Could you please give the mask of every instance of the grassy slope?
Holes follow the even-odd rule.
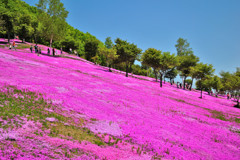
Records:
[[[52,57],[42,55],[38,56],[25,50],[12,51],[0,48],[0,83],[3,89],[5,85],[11,85],[16,86],[20,89],[27,89],[34,92],[43,94],[44,101],[42,103],[47,105],[51,101],[52,103],[50,107],[44,106],[49,109],[55,114],[46,113],[42,114],[43,108],[37,111],[29,121],[46,127],[41,132],[36,134],[34,130],[22,131],[13,126],[14,134],[18,132],[23,138],[25,134],[34,134],[34,142],[42,141],[51,147],[60,148],[59,154],[53,153],[50,148],[47,153],[47,157],[65,157],[85,155],[91,158],[124,159],[134,158],[141,159],[147,159],[153,157],[157,158],[167,157],[165,158],[204,159],[239,159],[240,141],[240,124],[239,126],[240,113],[239,109],[233,108],[234,103],[225,99],[211,97],[205,94],[203,99],[199,99],[199,93],[186,91],[178,89],[166,83],[161,90],[158,83],[153,82],[153,79],[141,80],[132,77],[127,78],[122,74],[108,72],[106,68],[94,65],[80,58],[67,55],[64,55],[71,58]],[[16,112],[11,110],[7,112],[18,116],[21,112],[26,119],[29,114],[24,107]],[[45,119],[50,117],[56,118],[58,121],[54,122],[50,122]],[[72,143],[71,138],[77,141],[75,148],[71,149]],[[4,123],[9,122],[5,115],[0,115]],[[39,153],[39,145],[35,144],[38,151],[32,153],[43,156],[45,155]],[[17,140],[12,145],[19,146],[21,143]],[[0,140],[5,143],[9,143],[6,137]],[[79,143],[84,140],[90,146],[86,148],[85,143]],[[55,146],[55,138],[61,145]],[[113,143],[119,143],[119,139],[123,142],[117,145]],[[22,105],[17,103],[17,108]],[[67,145],[67,147],[62,147],[63,144]],[[5,111],[7,106],[1,111]],[[5,134],[6,130],[1,132]],[[9,126],[4,129],[8,130]],[[29,106],[28,102],[25,106]],[[25,120],[24,123],[29,124]],[[18,97],[13,102],[17,101]],[[70,125],[63,125],[66,123]],[[68,136],[68,138],[62,136]]]

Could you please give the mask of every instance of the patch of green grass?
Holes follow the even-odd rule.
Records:
[[[240,118],[235,118],[235,122],[237,123],[240,123]]]
[[[30,45],[28,44],[17,44],[16,50],[17,49],[23,49],[30,48]]]
[[[67,122],[71,119],[63,116],[59,114],[47,111],[45,110],[50,108],[54,110],[57,106],[52,105],[48,103],[43,99],[41,94],[39,94],[32,92],[27,92],[20,90],[14,87],[9,87],[8,86],[7,91],[1,91],[0,94],[0,105],[3,107],[0,107],[0,116],[4,119],[6,120],[14,118],[17,115],[26,117],[27,116],[28,116],[28,120],[32,120],[36,121],[40,120],[44,120],[48,117],[53,117],[60,121]],[[43,125],[46,125],[44,123],[43,121]]]
[[[74,139],[75,140],[82,141],[84,140],[100,146],[101,145],[105,145],[105,144],[101,139],[88,129],[86,128],[82,128],[71,125],[69,126],[62,124],[64,123],[58,122],[53,122],[54,126],[53,127],[50,123],[52,122],[47,122],[47,127],[51,130],[49,136],[56,137],[61,137],[61,135],[65,136],[66,137],[70,137]]]
[[[215,118],[219,119],[223,121],[228,121],[228,120],[223,113],[218,111],[213,110],[209,112],[213,113],[212,114],[212,117]]]
[[[180,99],[172,98],[172,97],[169,99],[176,100],[174,101],[185,103],[185,101]]]
[[[0,45],[0,48],[4,48],[8,46],[6,45]]]
[[[59,107],[53,105],[46,102],[42,97],[42,95],[32,92],[25,91],[19,90],[15,87],[7,87],[7,91],[0,91],[0,105],[3,107],[0,107],[0,117],[5,120],[11,119],[17,116],[17,115],[21,116],[26,117],[30,120],[39,121],[42,125],[42,130],[50,129],[49,136],[56,137],[60,137],[64,136],[67,137],[71,137],[70,139],[81,141],[85,140],[98,145],[105,145],[105,143],[96,135],[87,128],[81,128],[84,123],[84,119],[79,119],[76,125],[75,120],[70,117],[66,117],[60,114],[54,112],[50,112],[45,109],[59,110]],[[49,117],[52,117],[58,120],[55,122],[49,122],[45,119]],[[13,127],[11,123],[0,127],[5,129]],[[42,132],[35,132],[35,135],[42,136]],[[68,123],[70,125],[64,125],[64,123]],[[18,128],[22,124],[17,124]]]
[[[96,121],[98,120],[94,118],[90,118],[91,121]]]

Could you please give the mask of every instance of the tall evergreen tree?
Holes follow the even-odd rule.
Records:
[[[114,45],[111,39],[111,37],[107,37],[105,41],[105,45],[108,49],[113,48]]]

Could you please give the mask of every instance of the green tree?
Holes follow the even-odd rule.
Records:
[[[98,48],[99,42],[100,41],[94,40],[91,40],[87,41],[84,48],[85,48],[85,58],[88,60],[92,61],[93,56],[94,57],[96,58],[93,59],[95,59],[99,58],[99,56],[97,57],[95,57],[97,55]]]
[[[98,53],[101,55],[103,55],[106,59],[107,65],[109,68],[109,72],[111,72],[111,66],[114,60],[116,60],[118,57],[116,49],[114,48],[99,47],[98,49]]]
[[[212,77],[212,75],[214,71],[213,66],[210,64],[211,65],[200,63],[198,65],[197,63],[196,70],[196,79],[198,79],[200,84],[199,85],[201,91],[201,95],[200,98],[202,98],[202,92],[204,85],[203,85],[205,80],[209,78],[211,75]]]
[[[239,108],[240,89],[240,79],[239,68],[236,69],[238,70],[234,73],[224,72],[223,71],[220,73],[221,77],[221,80],[223,84],[223,90],[231,93],[232,96],[233,94],[237,102],[236,108],[237,107]]]
[[[163,54],[160,54],[160,61],[158,63],[159,74],[160,80],[160,87],[162,87],[162,84],[163,76],[165,76],[165,75],[168,71],[172,69],[176,66],[178,61],[177,60],[176,56],[174,54],[170,54],[170,52],[163,52]]]
[[[191,81],[190,85],[191,83],[190,89],[191,91],[193,83],[193,82],[195,78],[196,78],[198,73],[197,74],[197,70],[196,66],[192,66],[188,68],[191,70],[190,71],[189,76],[191,77]]]
[[[114,45],[111,39],[111,37],[107,37],[105,41],[105,45],[108,49],[113,48]]]
[[[165,77],[168,78],[169,78],[170,82],[175,78],[176,78],[176,77],[178,73],[175,67],[166,72]]]
[[[180,76],[183,77],[183,87],[185,90],[185,81],[188,76],[190,76],[191,71],[191,67],[197,66],[196,65],[199,60],[199,58],[198,57],[194,55],[192,49],[188,46],[190,46],[186,39],[180,38],[177,40],[177,44],[175,46],[177,50],[177,54],[179,62],[179,66],[178,64],[177,68],[180,72]]]
[[[4,34],[6,31],[8,39],[8,43],[10,43],[10,37],[13,32],[14,34],[14,22],[16,17],[14,17],[14,13],[12,12],[11,12],[13,5],[14,7],[14,2],[11,0],[2,0],[0,3],[0,16],[2,23],[3,24],[1,28],[2,28]]]
[[[180,76],[184,77],[183,78],[183,87],[185,90],[185,82],[186,78],[190,76],[191,71],[191,67],[192,67],[196,66],[198,61],[199,61],[199,58],[192,54],[187,55],[179,56],[178,55],[179,65],[177,67],[177,68],[180,72]]]
[[[240,77],[236,74],[238,73],[234,73],[231,78],[230,80],[229,80],[232,85],[232,91],[234,92],[237,103],[236,107],[238,107],[239,109],[240,105],[239,107],[240,92]]]
[[[202,80],[197,80],[195,84],[196,84],[196,89],[198,90],[207,91],[205,92],[210,92],[212,88],[211,77],[208,76],[206,79]]]
[[[65,10],[63,3],[60,2],[60,0],[39,0],[39,3],[37,4],[38,10],[39,8],[42,12],[41,13],[41,17],[40,21],[43,23],[44,27],[44,28],[43,32],[47,39],[50,40],[50,47],[52,47],[53,39],[58,40],[62,38],[65,32],[66,26],[66,19],[68,15],[68,11]]]
[[[147,73],[148,71],[146,69],[142,68],[142,66],[134,64],[133,66],[132,64],[132,70],[133,74],[147,76],[148,74]]]
[[[184,81],[188,84],[192,84],[192,79],[187,79]]]
[[[230,80],[232,76],[233,75],[229,72],[227,72],[221,71],[220,73],[222,85],[223,85],[222,89],[225,91],[231,92],[232,88],[232,85]]]
[[[214,75],[211,80],[211,82],[212,88],[216,90],[216,92],[219,92],[220,88],[221,90],[223,86],[221,81],[220,77],[219,77],[216,75]]]
[[[23,15],[21,16],[19,21],[20,23],[18,29],[18,34],[19,36],[22,40],[32,36],[33,32],[34,34],[34,28],[30,25],[32,24],[31,20],[31,16],[28,14]]]
[[[182,56],[186,55],[193,54],[192,48],[189,48],[190,44],[188,43],[186,39],[180,38],[177,40],[177,44],[175,46],[177,50],[177,54],[178,56]]]
[[[141,54],[142,49],[137,48],[137,45],[128,42],[120,39],[121,38],[117,38],[115,41],[116,44],[115,47],[117,50],[117,55],[119,55],[118,60],[119,63],[124,62],[126,67],[126,77],[128,77],[129,68],[131,68],[131,66],[134,62],[139,54]]]
[[[153,71],[155,76],[156,82],[158,78],[157,79],[157,75],[159,71],[158,66],[159,66],[159,62],[161,57],[161,51],[153,48],[150,48],[146,50],[142,55],[141,60],[143,65],[146,65],[152,68],[153,68]]]

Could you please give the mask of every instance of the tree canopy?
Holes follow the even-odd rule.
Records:
[[[161,51],[153,48],[150,48],[148,49],[143,53],[141,58],[143,66],[144,65],[146,65],[153,68],[153,70],[155,77],[155,78],[157,82],[157,78],[159,77],[157,77],[159,70],[159,62],[161,58]]]
[[[141,54],[141,49],[137,47],[138,46],[132,43],[130,43],[124,40],[122,40],[119,38],[118,37],[115,41],[115,47],[117,51],[117,55],[119,55],[118,60],[118,62],[124,62],[126,67],[126,77],[128,77],[129,68],[134,62],[139,54]]]
[[[196,79],[198,79],[200,84],[199,85],[201,90],[201,94],[200,98],[202,98],[202,92],[203,88],[204,80],[208,79],[211,75],[212,76],[215,70],[214,70],[212,65],[211,64],[207,65],[209,64],[198,63],[200,64],[197,64],[196,69]]]

